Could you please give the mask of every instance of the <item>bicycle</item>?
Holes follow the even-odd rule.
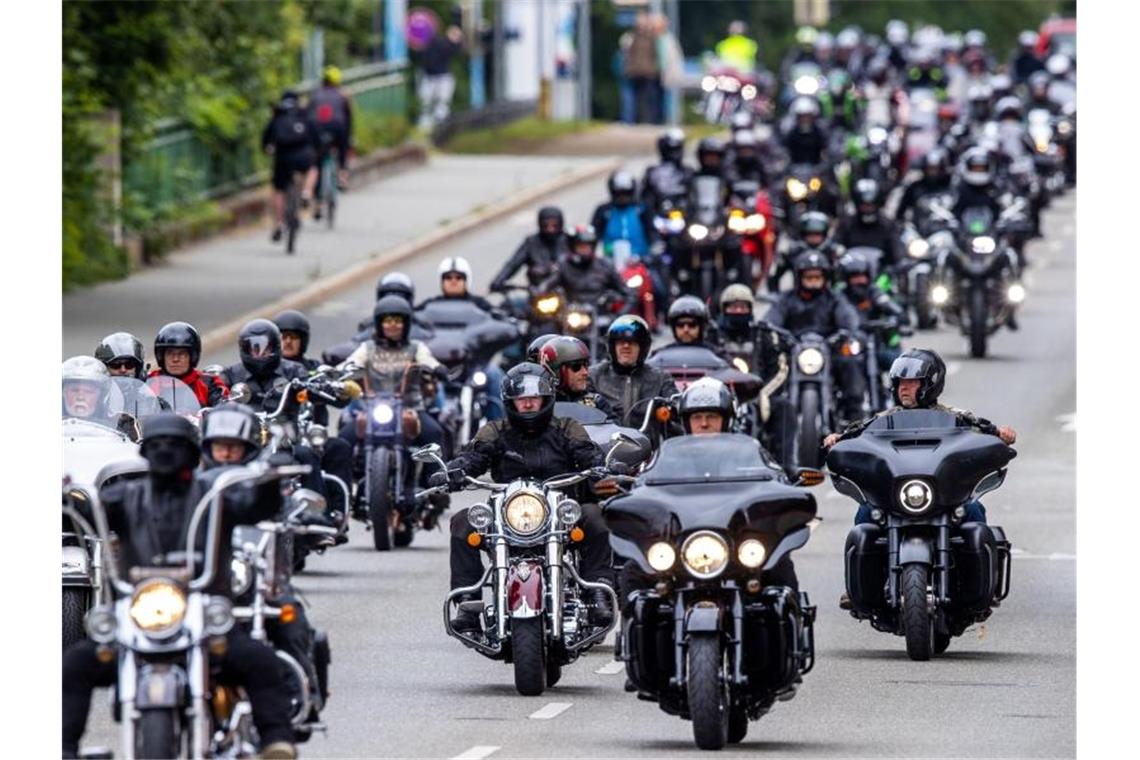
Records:
[[[301,186],[304,180],[304,173],[294,172],[286,197],[284,216],[284,222],[286,230],[286,254],[293,254],[295,250],[295,241],[297,232],[300,226],[299,210],[301,203]]]
[[[338,155],[335,146],[328,146],[321,159],[316,212],[316,219],[323,213],[327,214],[327,222],[330,230],[334,227],[335,211],[339,189],[338,184]]]

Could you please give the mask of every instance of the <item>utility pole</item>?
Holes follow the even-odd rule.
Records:
[[[537,56],[539,83],[538,112],[539,118],[545,121],[551,119],[551,81],[547,74],[545,37],[546,17],[546,0],[537,0],[538,21],[536,30],[537,38]]]
[[[578,7],[577,41],[578,87],[578,100],[577,117],[581,120],[589,120],[592,115],[592,43],[590,23],[590,0],[579,0]]]

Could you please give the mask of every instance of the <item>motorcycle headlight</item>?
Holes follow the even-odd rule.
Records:
[[[308,436],[310,444],[314,447],[322,447],[327,441],[327,429],[321,425],[312,425],[309,430],[309,434]]]
[[[240,596],[246,592],[252,584],[253,580],[253,570],[249,563],[237,557],[231,558],[231,592],[234,597]]]
[[[1019,304],[1024,301],[1026,294],[1024,287],[1018,283],[1012,283],[1007,290],[1007,300],[1013,304]]]
[[[786,182],[786,190],[790,198],[794,201],[802,200],[807,195],[807,186],[797,178],[789,177]]]
[[[1048,140],[1039,140],[1035,142],[1036,150],[1040,153],[1044,153],[1048,152],[1049,144]]]
[[[577,523],[582,515],[582,507],[578,501],[571,499],[563,499],[559,505],[557,511],[558,518],[563,524],[568,526]]]
[[[380,425],[388,425],[394,418],[394,410],[390,405],[381,403],[376,405],[373,409],[372,414],[373,420]]]
[[[923,512],[933,503],[933,492],[930,486],[921,480],[911,480],[902,485],[899,494],[900,503],[906,511],[916,514]]]
[[[996,248],[996,242],[992,237],[986,236],[975,237],[971,242],[971,248],[974,253],[981,254],[991,254]]]
[[[928,242],[922,238],[915,238],[908,243],[907,248],[908,255],[914,258],[923,258],[928,252],[930,247]]]
[[[137,587],[133,594],[129,610],[131,618],[135,625],[146,633],[153,635],[161,635],[169,633],[181,625],[186,612],[187,604],[185,593],[176,585],[168,580],[157,578],[145,582]]]
[[[204,628],[208,636],[222,636],[228,633],[235,622],[232,603],[227,597],[211,597],[204,610]]]
[[[738,558],[742,565],[749,568],[756,568],[761,566],[766,557],[766,551],[763,544],[759,540],[753,539],[748,539],[742,542],[738,550]]]
[[[744,358],[740,357],[734,357],[732,361],[733,366],[743,373],[749,373],[750,371],[748,363]]]
[[[647,550],[646,555],[648,562],[653,569],[659,572],[663,572],[668,570],[674,565],[676,558],[676,552],[672,545],[666,542],[657,542]]]
[[[888,137],[887,131],[882,127],[877,126],[870,128],[867,132],[867,140],[872,145],[877,145],[886,141]]]
[[[689,236],[695,241],[700,241],[707,237],[709,233],[709,229],[705,226],[700,224],[691,224],[688,229]]]
[[[488,505],[483,503],[477,503],[468,508],[467,519],[469,524],[477,530],[481,530],[485,529],[491,524],[493,517],[492,511]]]
[[[543,499],[531,493],[519,493],[512,497],[505,505],[505,518],[509,527],[516,532],[523,535],[532,534],[540,530],[545,523],[547,515],[547,507]]]
[[[812,177],[809,181],[808,186],[812,192],[816,192],[820,189],[822,184],[820,178],[816,177]]]
[[[486,385],[488,379],[486,374],[482,371],[476,371],[472,376],[471,381],[473,386],[478,387],[482,387]]]
[[[567,319],[567,324],[571,329],[578,330],[587,328],[591,323],[592,319],[588,313],[575,311],[568,314]]]
[[[817,78],[807,75],[803,75],[796,79],[793,86],[796,93],[802,95],[815,95],[819,89],[819,82]]]
[[[766,221],[763,215],[759,214],[752,214],[745,218],[745,231],[749,233],[757,233],[763,230],[766,225]]]
[[[739,233],[745,231],[746,224],[744,216],[740,214],[732,214],[728,220],[728,227],[731,231]]]
[[[822,369],[824,365],[824,358],[822,353],[819,349],[813,348],[807,348],[799,353],[797,357],[797,363],[802,373],[806,375],[814,375],[819,373]]]
[[[741,94],[744,100],[751,100],[755,98],[757,94],[757,88],[753,85],[749,84],[742,87]]]
[[[541,314],[549,316],[555,314],[558,310],[560,306],[560,298],[556,295],[550,295],[538,299],[536,303],[536,310]]]
[[[682,548],[682,557],[684,565],[690,573],[699,578],[706,579],[715,577],[723,571],[727,564],[729,554],[727,542],[721,537],[713,533],[705,531],[693,534],[686,540]]]
[[[1056,130],[1059,135],[1066,137],[1072,133],[1073,129],[1071,122],[1065,120],[1057,122]]]
[[[641,274],[635,274],[626,280],[626,285],[632,289],[640,289],[644,283],[644,279]]]
[[[709,75],[702,78],[701,83],[701,87],[704,92],[711,92],[715,90],[717,85],[717,79],[713,76]]]
[[[932,304],[940,306],[945,304],[949,299],[950,294],[948,288],[943,285],[939,284],[932,287],[930,291],[929,297]]]

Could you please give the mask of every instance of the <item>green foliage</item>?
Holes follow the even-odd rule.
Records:
[[[378,149],[396,145],[404,141],[409,135],[411,131],[411,126],[407,118],[400,116],[386,116],[362,112],[358,112],[354,117],[354,131],[355,149],[358,154],[366,154]]]
[[[544,121],[532,115],[500,126],[461,132],[448,142],[446,149],[450,153],[473,154],[526,153],[535,150],[544,142],[564,135],[581,133],[601,126],[601,122],[591,121]]]

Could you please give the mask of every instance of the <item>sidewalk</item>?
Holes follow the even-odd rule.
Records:
[[[161,265],[138,272],[126,280],[105,283],[63,295],[63,357],[91,353],[102,336],[122,329],[141,338],[149,360],[153,338],[161,324],[179,319],[194,324],[203,336],[248,312],[337,273],[343,272],[453,223],[569,173],[605,169],[611,162],[595,154],[591,157],[547,155],[523,156],[432,156],[427,164],[341,194],[334,230],[306,218],[298,238],[296,255],[286,255],[283,245],[270,242],[268,228],[245,231],[171,253]]]

